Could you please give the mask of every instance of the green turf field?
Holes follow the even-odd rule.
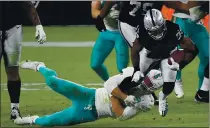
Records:
[[[185,97],[181,100],[177,100],[173,92],[168,98],[169,106],[169,111],[166,117],[159,116],[158,109],[156,106],[150,111],[145,113],[140,113],[139,115],[128,121],[120,122],[115,119],[109,118],[105,119],[101,119],[95,122],[76,125],[82,127],[93,126],[98,127],[102,126],[107,127],[113,126],[118,127],[126,127],[130,126],[141,127],[170,127],[174,126],[179,127],[208,127],[208,114],[209,108],[208,104],[196,103],[193,101],[196,90],[198,81],[197,74],[197,66],[199,62],[197,58],[188,66],[184,69],[183,74]],[[91,83],[102,83],[102,80],[90,69],[90,61],[91,47],[81,48],[76,48],[68,47],[64,48],[48,47],[23,47],[21,61],[26,59],[42,61],[49,67],[57,71],[58,76],[84,85]],[[39,73],[27,70],[20,70],[22,81],[22,83],[38,83],[41,85],[23,85],[22,87],[20,108],[22,116],[32,115],[36,114],[40,115],[50,114],[54,112],[59,111],[71,105],[71,102],[64,97],[52,91],[44,84],[44,80]],[[93,27],[45,27],[48,41],[62,42],[81,41],[94,41],[97,37],[97,30]],[[9,120],[10,104],[8,93],[5,86],[1,86],[1,126],[7,127],[16,126],[13,122]],[[117,74],[115,55],[114,50],[105,62],[111,75]],[[34,36],[35,28],[26,27],[24,30],[24,41],[35,41]],[[6,83],[6,78],[3,66],[1,66],[1,83]],[[97,88],[101,86],[93,86]]]

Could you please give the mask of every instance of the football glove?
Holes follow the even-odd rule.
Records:
[[[43,26],[41,25],[37,25],[36,28],[35,38],[37,39],[40,44],[43,44],[46,40],[46,35],[43,29]]]
[[[171,70],[178,71],[179,69],[179,64],[177,62],[176,63],[172,57],[170,58],[171,64],[168,64],[168,65]]]
[[[139,80],[143,77],[144,77],[144,74],[142,72],[138,71],[136,71],[133,76],[133,77],[131,81],[136,82],[136,83],[140,81]]]
[[[126,99],[124,101],[127,106],[133,106],[133,108],[138,101],[135,97],[136,96],[128,95]]]

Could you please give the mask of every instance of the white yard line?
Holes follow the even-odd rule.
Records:
[[[47,42],[43,44],[39,44],[38,42],[23,42],[22,45],[24,47],[93,47],[95,42],[91,41],[87,41],[89,42]]]

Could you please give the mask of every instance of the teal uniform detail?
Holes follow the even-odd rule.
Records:
[[[104,81],[108,80],[109,76],[107,69],[104,64],[103,64],[108,55],[110,54],[113,48],[115,48],[116,52],[116,58],[117,68],[119,72],[122,72],[122,69],[127,67],[129,62],[129,51],[128,46],[126,42],[121,35],[119,31],[111,31],[107,30],[103,32],[100,32],[92,51],[91,60],[91,67]]]
[[[103,64],[105,60],[112,51],[113,48],[115,48],[116,54],[116,60],[117,68],[119,72],[122,72],[122,69],[127,67],[129,62],[129,48],[127,43],[124,39],[120,33],[118,29],[118,13],[120,9],[120,3],[117,3],[111,8],[109,13],[104,19],[104,23],[106,27],[107,30],[103,32],[100,32],[98,37],[92,50],[91,61],[90,65],[93,70],[101,77],[101,79],[105,81],[108,80],[109,76],[108,70],[107,69],[105,65]],[[105,1],[101,1],[101,7],[103,7],[105,3]]]
[[[94,89],[87,88],[85,87],[70,81],[58,78],[56,73],[55,71],[48,68],[42,67],[40,67],[39,71],[44,77],[48,86],[53,90],[58,93],[66,97],[70,100],[72,100],[72,106],[63,110],[64,111],[57,112],[53,114],[40,117],[35,120],[35,124],[42,126],[60,126],[78,124],[85,122],[94,121],[98,118],[96,109],[95,104],[95,94],[96,90]]]
[[[198,56],[200,60],[199,66],[198,69],[198,73],[199,81],[198,88],[199,90],[201,86],[203,81],[204,76],[204,72],[205,68],[209,61],[209,34],[205,27],[203,25],[197,24],[189,19],[184,19],[176,17],[175,19],[175,23],[177,23],[180,27],[183,32],[184,32],[185,36],[190,38],[194,43],[198,49],[199,51]],[[177,76],[177,78],[181,78],[181,74],[182,73],[178,73],[180,76]]]

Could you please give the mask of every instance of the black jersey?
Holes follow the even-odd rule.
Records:
[[[156,40],[154,39],[149,35],[144,27],[137,30],[137,38],[143,47],[144,47],[151,52],[148,57],[153,58],[161,59],[170,57],[169,56],[171,51],[176,48],[179,43],[180,45],[181,40],[184,38],[184,34],[180,29],[178,25],[170,21],[166,21],[167,32],[162,40]]]
[[[7,30],[13,27],[13,26],[22,24],[22,22],[23,16],[27,16],[27,14],[23,7],[22,2],[20,1],[16,2],[18,1],[0,1],[0,4],[1,16],[0,16],[2,21],[1,22],[0,29],[3,30]]]
[[[146,13],[149,9],[154,8],[160,10],[161,10],[163,3],[163,1],[124,1],[122,7],[120,11],[119,18],[120,21],[123,22],[124,22],[134,27],[136,27],[139,23],[140,22],[144,23],[143,22],[143,18]]]

